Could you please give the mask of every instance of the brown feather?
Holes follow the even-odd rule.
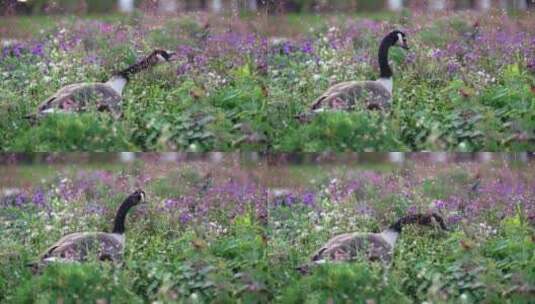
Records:
[[[93,109],[99,111],[110,111],[114,117],[119,118],[121,115],[121,109],[120,105],[122,99],[120,95],[108,85],[101,83],[80,83],[66,86],[62,88],[56,93],[43,102],[38,108],[37,116],[42,117],[47,115],[46,110],[54,109],[58,112],[66,113],[81,112]]]
[[[46,259],[52,258],[56,258],[62,261],[69,262],[79,261],[80,262],[84,261],[93,255],[99,260],[110,260],[113,262],[119,262],[122,260],[123,248],[124,245],[117,237],[110,233],[98,232],[84,232],[82,233],[73,233],[65,236],[47,249],[41,254],[39,260],[42,262],[46,263]]]
[[[311,107],[314,112],[320,109],[331,110],[349,111],[354,110],[359,107],[363,107],[365,109],[385,109],[389,108],[392,95],[381,83],[374,81],[351,81],[338,84],[330,88],[323,94],[315,100]]]
[[[331,239],[322,247],[312,255],[311,260],[315,262],[322,260],[327,260],[337,262],[342,262],[355,260],[360,256],[371,261],[378,260],[388,263],[391,261],[392,251],[393,249],[391,245],[378,235],[373,233],[347,233],[336,236]]]

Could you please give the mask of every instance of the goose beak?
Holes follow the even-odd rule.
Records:
[[[404,43],[406,44],[402,44],[401,47],[402,48],[406,50],[409,50],[411,48],[407,45],[409,44]]]

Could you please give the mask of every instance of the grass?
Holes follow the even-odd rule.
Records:
[[[423,163],[402,168],[372,170],[351,166],[325,167],[320,171],[325,178],[317,178],[318,169],[290,167],[291,177],[281,174],[282,168],[262,170],[227,164],[186,163],[176,166],[147,160],[125,167],[91,166],[59,171],[53,166],[38,169],[42,178],[26,184],[17,198],[1,197],[0,272],[0,302],[12,303],[51,302],[175,303],[308,303],[345,302],[406,303],[421,302],[446,303],[530,303],[535,282],[535,246],[533,242],[533,191],[529,187],[535,180],[531,166],[514,168],[499,163],[486,165],[468,164],[429,167]],[[32,275],[25,264],[35,258],[38,253],[66,233],[77,231],[104,231],[109,230],[115,209],[127,193],[137,185],[147,190],[149,205],[137,207],[127,218],[125,262],[120,267],[92,262],[81,264],[53,265],[39,275]],[[302,275],[294,268],[307,261],[309,255],[334,234],[349,231],[378,231],[404,213],[430,211],[441,212],[452,232],[443,232],[431,227],[407,227],[395,249],[393,264],[387,271],[378,264],[361,260],[344,264],[327,264],[316,268],[308,275]],[[269,173],[282,181],[298,176],[303,182],[289,185],[286,197],[272,197],[268,202],[265,195],[270,180]],[[480,188],[474,193],[468,191],[477,171],[481,174]],[[10,174],[26,176],[30,166]],[[305,193],[313,193],[313,201],[305,199]]]

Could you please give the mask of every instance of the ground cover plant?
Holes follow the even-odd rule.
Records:
[[[270,200],[269,258],[275,278],[275,298],[282,303],[509,303],[529,303],[532,299],[535,285],[535,261],[533,185],[535,181],[531,173],[506,166],[454,165],[443,166],[420,166],[383,172],[372,170],[357,171],[346,168],[339,168],[322,177],[310,176],[308,182],[291,188],[279,188]],[[438,229],[412,227],[403,232],[394,254],[394,259],[391,268],[385,271],[378,262],[357,261],[349,264],[322,264],[305,277],[295,268],[308,261],[309,256],[334,235],[353,231],[379,232],[404,214],[435,212],[443,216],[452,231],[445,233]],[[284,180],[279,180],[280,185],[286,184]]]
[[[529,303],[535,291],[534,221],[535,217],[535,178],[531,165],[485,164],[433,165],[420,161],[419,165],[364,167],[350,165],[272,167],[258,163],[253,167],[233,161],[165,163],[152,156],[129,165],[111,164],[96,167],[76,166],[3,166],[8,175],[2,178],[0,208],[0,302],[13,303],[43,302],[160,303],[333,303],[343,302],[392,303],[432,302],[437,303]],[[319,246],[334,234],[351,231],[379,231],[403,214],[435,211],[445,218],[451,232],[411,226],[403,234],[395,250],[393,264],[386,273],[378,264],[362,261],[337,265],[327,264],[312,270],[309,275],[301,275],[296,269]],[[125,263],[120,267],[92,262],[83,264],[53,265],[39,275],[33,275],[25,264],[62,235],[75,231],[108,231],[116,208],[131,188],[145,188],[149,204],[137,207],[127,218]]]
[[[248,16],[238,17],[190,14],[167,18],[146,15],[75,18],[4,18],[0,23],[3,35],[0,65],[0,144],[4,150],[31,151],[89,150],[93,151],[154,150],[224,151],[230,150],[313,151],[347,151],[440,150],[475,151],[529,150],[535,146],[535,35],[532,15],[509,16],[501,11],[483,15],[463,12],[431,15],[408,11],[398,15],[382,13],[372,19],[357,15],[330,15]],[[117,121],[99,113],[87,113],[78,117],[53,116],[34,126],[24,119],[44,99],[66,84],[107,79],[112,72],[127,66],[156,47],[178,51],[179,60],[135,77],[127,87],[123,99],[124,117]],[[376,54],[380,38],[395,27],[406,31],[412,49],[407,52],[393,50],[391,57],[396,72],[392,112],[387,114],[363,112],[322,114],[308,124],[299,123],[294,117],[306,111],[314,99],[330,85],[341,81],[373,79],[377,77]]]
[[[254,179],[254,173],[243,169],[238,165],[229,165],[222,169],[200,163],[176,166],[169,170],[169,164],[144,165],[139,163],[126,168],[95,168],[67,167],[62,169],[54,166],[38,170],[33,177],[25,177],[26,169],[5,169],[21,173],[16,180],[25,180],[30,187],[6,189],[8,182],[4,180],[0,217],[2,224],[0,262],[0,303],[57,302],[71,303],[78,302],[133,303],[154,302],[202,303],[207,302],[229,303],[239,299],[245,302],[267,302],[270,295],[267,288],[268,268],[266,256],[265,229],[267,218],[266,190]],[[79,231],[110,231],[116,209],[127,193],[136,188],[144,188],[149,204],[132,212],[127,220],[126,226],[128,231],[125,257],[128,261],[121,268],[90,262],[84,265],[75,264],[64,267],[51,267],[39,276],[32,276],[25,264],[65,233]]]

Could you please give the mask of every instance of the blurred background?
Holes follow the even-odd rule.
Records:
[[[271,166],[299,164],[323,164],[327,163],[340,164],[363,164],[367,163],[390,164],[401,164],[407,162],[450,163],[458,163],[467,162],[486,163],[496,161],[508,161],[526,163],[535,161],[535,152],[507,153],[494,153],[486,152],[468,153],[426,152],[408,153],[403,152],[371,153],[277,153],[272,154],[252,152],[236,153],[224,153],[220,152],[204,153],[173,152],[163,153],[141,153],[131,152],[109,153],[87,153],[0,153],[0,166],[32,164],[105,163],[131,163],[137,161],[176,162],[199,162],[197,161],[216,163],[235,162],[256,165],[261,163]]]
[[[465,9],[488,10],[494,8],[514,10],[534,9],[535,5],[535,0],[90,0],[0,0],[0,7],[3,15],[34,14],[56,14],[67,13],[88,14],[118,12],[131,13],[138,9],[146,12],[165,13],[171,13],[200,10],[221,13],[235,11],[265,11],[269,13],[302,12],[326,12],[333,11],[356,12],[369,11],[414,9],[434,11],[452,9]]]
[[[143,153],[123,152],[119,153],[0,153],[0,207],[18,196],[32,197],[32,191],[58,184],[73,183],[84,189],[95,184],[111,185],[126,192],[129,187],[157,188],[163,179],[172,184],[164,187],[167,192],[191,185],[194,196],[204,186],[218,184],[234,194],[236,184],[254,186],[255,191],[277,197],[291,195],[299,197],[311,189],[315,190],[342,180],[350,181],[357,179],[384,180],[381,176],[394,175],[407,179],[420,180],[429,177],[445,178],[449,184],[452,180],[469,187],[477,187],[484,179],[488,183],[508,181],[514,187],[527,182],[526,189],[533,189],[530,179],[526,179],[535,164],[535,153],[490,153],[486,152],[472,153],[403,153],[399,152],[379,153],[221,153]],[[514,179],[509,178],[518,173]]]

